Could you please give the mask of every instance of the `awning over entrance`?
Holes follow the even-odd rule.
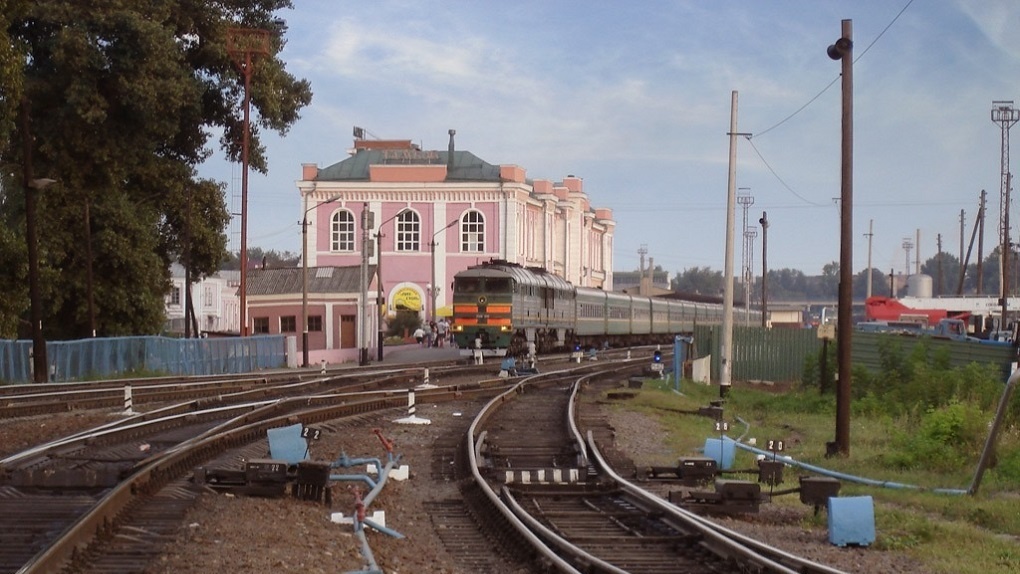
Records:
[[[414,289],[408,287],[404,287],[395,292],[393,297],[392,304],[395,310],[421,311],[422,307],[422,300],[420,294]]]

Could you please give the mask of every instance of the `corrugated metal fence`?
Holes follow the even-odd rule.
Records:
[[[767,329],[734,325],[731,380],[766,380],[780,382],[797,381],[801,378],[806,358],[819,352],[823,344],[814,329]],[[719,381],[722,340],[722,328],[718,326],[698,326],[694,332],[695,357],[711,356],[712,381]]]
[[[57,382],[93,378],[108,378],[129,373],[156,373],[174,375],[207,375],[250,372],[262,369],[283,367],[286,363],[285,345],[286,337],[281,335],[261,335],[241,338],[178,339],[154,336],[140,337],[103,338],[48,342],[46,348],[51,381]],[[10,383],[26,383],[32,381],[31,341],[0,340],[0,381]]]
[[[800,381],[806,358],[819,355],[823,344],[815,329],[767,329],[734,325],[731,381],[766,380],[781,382]],[[1017,360],[1016,349],[1009,347],[926,337],[931,354],[945,353],[952,367],[964,366],[972,362],[997,364],[1000,368],[1004,379],[1012,372],[1012,364]],[[909,355],[919,342],[919,338],[893,334],[853,331],[851,358],[853,366],[862,366],[876,373],[881,369],[880,349],[884,346],[898,346],[902,355]],[[713,381],[718,381],[721,369],[722,328],[718,326],[699,326],[694,331],[694,358],[711,355],[711,375]],[[837,342],[833,339],[829,345],[834,348]]]
[[[973,362],[998,364],[1004,381],[1012,371],[1012,364],[1016,359],[1016,350],[1011,346],[1004,346],[926,337],[929,351],[932,355],[945,354],[951,367],[961,367]],[[866,367],[869,371],[878,372],[881,368],[881,359],[880,350],[883,345],[899,348],[899,352],[904,356],[909,356],[922,339],[916,337],[896,334],[855,331],[853,334],[851,356],[852,364]]]

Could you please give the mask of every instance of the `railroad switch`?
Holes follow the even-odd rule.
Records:
[[[266,459],[251,459],[245,462],[245,469],[216,469],[201,467],[196,468],[193,475],[193,482],[206,485],[216,490],[224,490],[252,496],[280,496],[284,494],[289,480],[287,472],[288,466],[285,461]]]
[[[749,481],[726,479],[717,479],[714,485],[716,491],[700,491],[696,490],[680,491],[670,491],[669,500],[674,504],[710,513],[731,514],[754,512],[758,512],[759,506],[763,499],[759,483]]]
[[[718,421],[723,420],[724,414],[723,408],[720,406],[711,406],[707,407],[700,407],[696,412],[699,416],[703,416]]]
[[[841,486],[840,480],[831,477],[821,476],[800,476],[800,501],[805,504],[814,506],[816,512],[822,507],[828,505],[828,498],[837,496]]]
[[[331,490],[329,485],[331,467],[330,462],[302,461],[297,464],[297,474],[292,489],[292,494],[295,498],[317,502],[323,501],[327,507],[332,503]]]
[[[773,486],[783,483],[783,478],[785,463],[774,460],[760,460],[758,463],[758,482]]]
[[[662,475],[673,474],[681,480],[684,485],[693,486],[705,484],[716,478],[718,471],[717,463],[714,459],[706,457],[682,457],[676,467],[649,467],[648,474],[655,479]]]

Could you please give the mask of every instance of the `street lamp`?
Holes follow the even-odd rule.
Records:
[[[434,316],[435,298],[433,295],[434,290],[433,283],[430,282],[426,284],[426,293],[428,298],[426,301],[426,320],[427,322],[430,316]],[[433,274],[434,277],[434,271]]]
[[[240,325],[239,336],[247,336],[246,280],[247,272],[247,202],[250,125],[250,87],[253,68],[253,55],[267,56],[270,52],[270,31],[261,29],[229,28],[227,32],[227,52],[234,60],[244,77],[244,109],[242,147],[242,173],[240,275]]]
[[[29,103],[26,97],[21,100],[21,122],[23,141],[23,171],[26,207],[26,239],[29,263],[30,326],[31,330],[33,366],[33,381],[37,383],[48,383],[48,371],[46,355],[46,342],[42,334],[42,313],[40,297],[39,261],[37,227],[37,193],[53,184],[57,180],[46,178],[34,179],[32,160],[32,137],[30,133]]]
[[[384,303],[384,293],[382,274],[382,248],[381,239],[386,236],[382,232],[383,226],[397,218],[411,209],[405,207],[391,217],[381,223],[376,234],[377,274],[377,305],[379,309],[377,352],[377,360],[381,362],[384,358],[384,334],[383,323],[386,309]]]
[[[459,219],[455,219],[434,233],[430,242],[431,252],[431,286],[430,290],[431,304],[431,320],[436,320],[436,302],[439,286],[436,281],[436,257],[435,253],[437,244],[435,238],[441,233],[447,229],[458,223]]]
[[[308,267],[307,244],[307,227],[308,225],[307,216],[310,211],[324,204],[332,203],[340,199],[343,196],[336,196],[305,209],[301,223],[302,227],[302,239],[303,243],[302,252],[302,311],[303,321],[302,344],[302,353],[303,367],[309,367],[309,344],[308,339],[309,335],[308,322],[308,286],[307,277]]]
[[[86,197],[85,202],[84,221],[85,219],[85,237],[87,264],[87,274],[86,278],[87,286],[87,302],[90,332],[92,339],[97,336],[94,297],[93,272],[93,256],[91,244],[90,198]]]

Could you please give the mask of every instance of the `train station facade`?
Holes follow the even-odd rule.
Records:
[[[375,334],[384,318],[401,310],[416,311],[425,320],[449,314],[453,276],[470,266],[497,259],[532,267],[543,267],[579,286],[613,290],[613,241],[615,226],[610,209],[592,207],[581,178],[569,174],[560,181],[528,178],[524,167],[490,164],[468,151],[455,150],[454,131],[450,130],[447,150],[425,150],[408,140],[356,140],[348,158],[326,167],[303,163],[297,186],[300,194],[308,277],[316,277],[320,268],[357,268],[363,265],[371,273],[354,296],[365,303],[350,320],[351,294],[314,293],[308,310],[310,327],[323,330],[308,337],[313,362],[351,360],[359,347],[376,348]],[[295,329],[300,347],[304,317],[291,318],[307,291],[294,293],[292,288],[265,286],[273,295],[272,301],[252,292],[248,294],[251,319],[276,334],[275,326]],[[333,309],[346,308],[349,312],[338,314]]]

